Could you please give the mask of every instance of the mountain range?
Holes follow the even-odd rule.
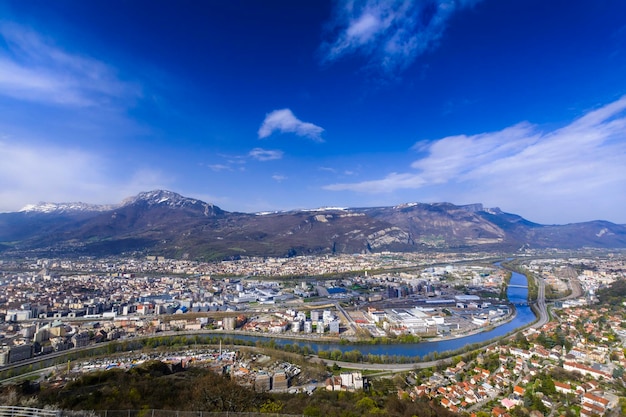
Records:
[[[42,203],[25,207],[18,212],[0,213],[0,252],[7,256],[101,256],[134,253],[161,255],[168,257],[207,260],[233,259],[243,256],[261,256],[274,257],[316,254],[382,252],[410,252],[434,250],[473,251],[513,251],[529,248],[537,249],[548,248],[576,249],[585,247],[606,248],[626,248],[626,226],[603,221],[594,221],[562,225],[544,225],[531,222],[517,215],[503,212],[497,208],[489,209],[480,204],[458,206],[450,203],[412,203],[386,207],[350,208],[326,208],[265,213],[249,213],[227,212],[214,205],[169,191],[156,190],[139,194],[115,205],[94,205],[82,203]]]

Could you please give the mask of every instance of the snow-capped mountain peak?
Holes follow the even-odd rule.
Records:
[[[79,202],[63,203],[41,202],[37,204],[30,204],[23,207],[19,212],[30,213],[65,213],[88,212],[98,212],[111,210],[115,208],[115,205],[98,205]]]
[[[214,205],[206,203],[196,199],[184,197],[177,193],[165,190],[152,190],[154,191],[142,192],[134,196],[123,200],[122,206],[133,204],[142,203],[152,206],[158,205],[162,206],[181,207],[185,206],[204,205],[211,207]]]
[[[174,192],[165,190],[154,190],[152,191],[139,193],[138,195],[126,199],[122,202],[121,207],[133,205],[140,205],[148,207],[165,207],[175,209],[191,209],[195,211],[202,211],[205,216],[211,216],[224,213],[220,208],[210,203],[195,199],[186,197]]]

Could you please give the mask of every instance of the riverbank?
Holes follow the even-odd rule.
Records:
[[[523,287],[509,288],[507,294],[513,302],[521,303],[511,314],[507,321],[491,329],[481,328],[461,336],[456,335],[425,340],[418,343],[401,343],[395,342],[387,344],[375,343],[354,343],[345,339],[314,334],[305,337],[286,334],[260,334],[256,332],[226,332],[218,330],[206,330],[186,332],[177,331],[158,333],[101,344],[75,350],[54,353],[0,368],[3,376],[7,376],[5,371],[11,371],[48,361],[55,364],[86,355],[92,351],[96,354],[114,354],[128,349],[141,348],[146,345],[159,345],[159,339],[177,339],[178,343],[185,344],[203,343],[203,339],[226,340],[231,341],[242,340],[242,345],[262,347],[265,343],[273,340],[268,347],[286,350],[295,349],[312,354],[323,352],[336,351],[343,353],[351,351],[359,351],[362,357],[376,358],[389,363],[392,358],[411,363],[428,363],[432,359],[439,360],[447,355],[453,355],[484,346],[499,338],[508,336],[529,325],[540,326],[548,320],[545,310],[545,301],[542,305],[543,286],[539,283],[538,318],[526,302],[527,289]],[[517,285],[522,284],[527,278],[515,271],[511,276]],[[145,345],[142,340],[156,340]]]

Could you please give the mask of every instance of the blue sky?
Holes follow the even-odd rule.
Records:
[[[36,201],[114,203],[139,192],[163,188],[215,204],[228,211],[254,212],[330,206],[357,207],[419,202],[483,203],[540,223],[564,223],[600,219],[626,224],[626,2],[619,0],[543,0],[307,1],[230,1],[0,0],[0,211],[14,211]]]

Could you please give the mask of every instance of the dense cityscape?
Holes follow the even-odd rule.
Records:
[[[408,254],[347,255],[274,259],[256,258],[209,263],[165,259],[161,257],[90,259],[27,259],[3,261],[0,282],[3,290],[0,364],[4,377],[19,378],[22,363],[32,364],[59,355],[110,344],[130,343],[138,353],[121,352],[72,361],[67,370],[60,366],[43,380],[113,369],[130,369],[153,359],[186,367],[202,367],[226,374],[236,383],[261,392],[313,393],[316,389],[337,390],[370,390],[382,379],[366,375],[378,368],[402,375],[403,384],[395,387],[398,396],[405,399],[430,398],[454,413],[487,413],[504,416],[522,408],[549,415],[605,416],[620,409],[620,389],[625,365],[626,317],[617,309],[597,305],[599,291],[625,279],[626,258],[622,252],[559,253],[554,251],[509,258],[506,270],[490,255],[479,253],[465,257],[455,254],[420,256]],[[538,287],[549,302],[550,320],[532,320],[485,348],[400,356],[368,353],[359,345],[378,340],[398,344],[454,340],[473,335],[487,335],[510,322],[524,307],[508,300],[506,292],[518,287],[527,293],[528,303],[536,308]],[[315,355],[320,364],[334,365],[341,372],[307,371],[306,366],[259,352],[253,355],[254,348],[232,346],[236,337],[303,355]],[[165,339],[183,336],[215,347],[150,352],[157,346],[170,344]],[[525,274],[528,285],[512,285],[510,267]],[[345,344],[349,349],[325,348],[323,343]]]

